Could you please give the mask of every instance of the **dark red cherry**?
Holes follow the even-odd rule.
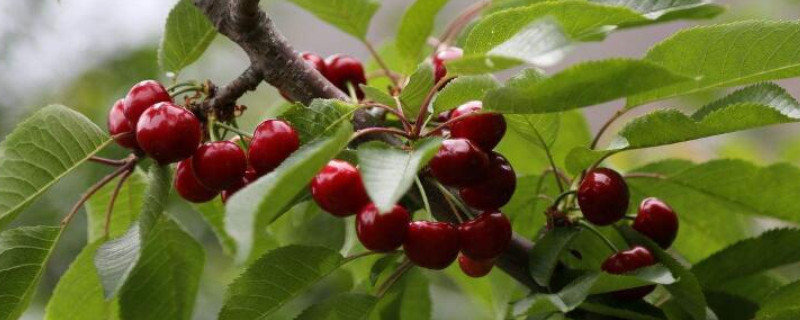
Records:
[[[176,170],[174,182],[174,186],[180,196],[186,200],[195,203],[201,203],[209,201],[213,199],[217,196],[218,192],[209,189],[200,184],[200,183],[193,174],[191,159],[186,159],[179,163]]]
[[[648,249],[640,246],[637,246],[629,250],[616,253],[607,258],[602,265],[602,270],[611,274],[624,274],[642,268],[656,264],[656,260]],[[654,290],[654,285],[640,287],[618,291],[612,293],[615,297],[626,300],[634,300],[642,298]]]
[[[647,198],[641,202],[638,213],[632,226],[638,231],[653,240],[665,249],[671,246],[677,235],[679,226],[678,217],[670,206],[656,198]]]
[[[458,258],[459,266],[463,272],[467,275],[471,277],[476,278],[482,277],[488,274],[492,269],[495,263],[495,259],[478,260],[474,260],[464,255],[460,255]]]
[[[356,220],[356,229],[358,238],[364,247],[372,251],[385,252],[395,250],[403,244],[410,220],[410,216],[406,209],[396,204],[389,212],[380,213],[374,204],[370,203],[363,207],[357,215]]]
[[[124,107],[124,99],[118,99],[109,111],[107,124],[109,133],[114,139],[116,143],[125,148],[136,150],[140,148],[136,140],[136,135],[135,131],[125,116],[123,111]]]
[[[227,189],[222,191],[220,194],[222,202],[226,203],[229,198],[234,194],[246,186],[258,179],[258,176],[252,168],[248,168],[245,173],[244,177],[239,181]]]
[[[308,52],[304,52],[299,55],[305,60],[306,64],[307,63],[316,69],[321,75],[326,76],[327,71],[327,67],[325,62],[323,58],[315,53]],[[286,93],[280,90],[280,93],[285,99],[291,101],[295,101]]]
[[[273,171],[278,166],[295,151],[299,148],[299,136],[292,126],[286,122],[279,120],[266,120],[257,126],[250,144],[248,156],[251,165],[258,175],[261,176]]]
[[[145,153],[162,165],[177,162],[192,156],[202,141],[202,135],[201,124],[194,114],[187,110],[170,102],[161,102],[146,110],[141,116],[137,125],[136,134],[138,144]]]
[[[167,90],[158,82],[154,80],[144,80],[134,85],[129,91],[125,98],[123,108],[125,116],[130,122],[135,127],[139,119],[143,112],[152,106],[160,102],[173,102]]]
[[[459,238],[457,228],[451,224],[446,222],[416,221],[409,224],[405,241],[403,245],[404,251],[409,260],[418,266],[425,268],[438,270],[446,268],[456,259],[459,249]]]
[[[506,131],[506,123],[504,118],[501,114],[493,113],[480,113],[480,114],[472,115],[456,121],[450,125],[451,137],[468,139],[476,145],[485,151],[491,151],[500,141],[503,137]],[[478,113],[482,110],[482,101],[470,101],[458,107],[451,112],[450,117],[452,119],[474,113]]]
[[[359,85],[367,83],[362,63],[358,59],[345,55],[332,55],[326,60],[327,70],[326,76],[329,81],[343,91],[349,94],[348,83],[352,85],[356,91],[358,99],[362,99],[364,95]]]
[[[442,145],[429,164],[433,176],[443,184],[454,187],[464,187],[472,184],[478,182],[486,176],[489,166],[489,159],[488,155],[466,139],[448,139],[443,141]]]
[[[439,122],[443,123],[449,120],[450,118],[451,109],[446,111],[440,112],[437,116],[436,121]]]
[[[463,55],[463,49],[456,47],[449,47],[444,49],[437,52],[433,57],[433,63],[435,71],[435,82],[437,82],[441,79],[446,76],[447,71],[445,66],[445,62],[461,58]]]
[[[510,222],[506,216],[500,212],[492,212],[488,211],[481,214],[474,219],[461,224],[458,228],[460,246],[463,254],[475,260],[483,260],[495,258],[501,254],[508,246],[512,237],[512,231]]]
[[[612,224],[623,218],[628,208],[629,196],[629,191],[626,183],[621,175],[615,171],[607,168],[597,168],[587,173],[580,186],[577,192],[577,198],[580,209],[586,219],[593,224],[603,226]]]
[[[353,166],[345,161],[337,160],[332,160],[312,179],[311,186],[312,197],[321,208],[334,215],[342,217],[351,215],[360,211],[363,207],[369,203],[369,199],[362,181],[359,171]]]
[[[514,171],[508,160],[498,153],[493,152],[489,155],[490,162],[486,177],[480,181],[471,186],[463,188],[459,191],[461,197],[465,203],[471,207],[481,210],[497,210],[509,202],[515,190],[516,184],[516,176]]]
[[[247,169],[247,158],[243,150],[233,142],[229,141],[217,141],[204,144],[197,149],[192,157],[194,172],[199,182],[210,189],[219,191],[227,189],[237,183],[241,182]]]

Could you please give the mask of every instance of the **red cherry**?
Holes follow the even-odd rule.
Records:
[[[236,183],[227,189],[222,191],[220,194],[222,202],[226,203],[229,198],[234,194],[240,190],[254,181],[258,179],[258,177],[255,172],[252,168],[248,168],[245,173],[244,177]]]
[[[658,243],[663,248],[669,248],[676,238],[679,226],[678,217],[670,206],[656,198],[647,198],[642,201],[639,208],[638,214],[633,224],[633,228]]]
[[[601,267],[603,271],[612,274],[624,274],[642,268],[656,264],[655,258],[649,250],[641,246],[637,246],[629,250],[616,253],[607,258]],[[650,285],[641,287],[617,291],[612,293],[615,297],[626,300],[634,300],[642,298],[654,290],[655,285]]]
[[[464,187],[477,182],[486,177],[489,166],[489,159],[486,153],[482,151],[466,139],[449,139],[443,141],[442,145],[429,164],[433,176],[443,184],[454,187]]]
[[[158,82],[154,80],[144,80],[134,85],[129,91],[125,98],[123,108],[125,116],[131,124],[135,127],[139,119],[143,112],[152,106],[160,102],[173,102],[167,90]]]
[[[344,217],[356,213],[369,203],[369,199],[362,181],[359,171],[353,166],[345,161],[337,160],[332,160],[312,179],[311,186],[311,190],[312,196],[317,204],[323,209],[336,216]]]
[[[161,102],[146,110],[141,116],[137,125],[136,134],[138,143],[144,152],[162,165],[177,162],[190,157],[197,149],[202,140],[201,124],[194,114],[187,110],[170,102]]]
[[[628,208],[629,196],[629,190],[622,176],[615,171],[607,168],[597,168],[587,173],[580,186],[577,192],[578,203],[583,214],[586,219],[593,224],[603,226],[612,224],[623,218]]]
[[[421,267],[425,268],[438,270],[443,269],[450,265],[457,257],[459,249],[459,240],[457,228],[448,222],[415,221],[410,223],[403,246],[405,254],[411,262]]]
[[[410,216],[406,209],[396,204],[391,211],[384,213],[380,213],[374,204],[370,203],[363,208],[357,215],[356,220],[356,229],[358,238],[364,247],[372,251],[385,252],[391,251],[397,249],[404,241],[410,220]]]
[[[443,123],[449,120],[450,118],[451,109],[447,111],[444,111],[439,113],[436,118],[437,122],[439,122]]]
[[[233,142],[229,141],[217,141],[204,144],[197,149],[192,157],[194,172],[198,180],[206,187],[213,190],[224,190],[241,181],[247,169],[247,159],[243,150]]]
[[[300,55],[305,61],[307,63],[316,69],[321,75],[325,76],[327,72],[327,67],[324,59],[320,56],[314,53],[308,52],[302,52]],[[291,101],[295,101],[285,92],[280,90],[280,93],[286,100]]]
[[[139,148],[136,138],[136,134],[129,121],[124,115],[123,109],[124,109],[124,99],[118,99],[110,110],[108,116],[108,122],[107,120],[109,134],[113,137],[116,143],[125,148],[131,149],[135,150]]]
[[[459,193],[464,202],[471,207],[482,210],[497,210],[509,202],[515,190],[516,184],[516,176],[514,171],[508,160],[498,153],[493,152],[489,155],[490,159],[490,163],[487,175],[483,180],[469,187],[462,188]]]
[[[447,71],[445,66],[445,62],[457,59],[463,57],[463,49],[456,47],[449,47],[444,49],[437,52],[433,57],[433,63],[435,70],[435,82],[437,82],[446,76]]]
[[[512,236],[511,224],[507,217],[500,212],[494,212],[488,211],[481,214],[473,220],[465,222],[458,227],[459,239],[462,254],[476,260],[482,260],[495,258],[501,254],[508,246],[511,240]]]
[[[349,93],[348,84],[349,83],[355,88],[358,99],[362,99],[364,96],[363,92],[358,85],[366,83],[366,78],[363,67],[361,62],[355,58],[345,55],[332,55],[326,60],[327,68],[326,77],[330,82],[346,93]]]
[[[501,114],[493,113],[481,113],[458,120],[450,125],[452,138],[466,138],[485,151],[491,151],[500,141],[503,137],[506,131],[506,123],[504,118]],[[481,112],[482,108],[482,101],[470,101],[458,107],[451,112],[450,117],[452,119],[469,114]]]
[[[467,275],[471,277],[476,278],[482,277],[488,274],[492,269],[494,265],[495,261],[494,259],[480,260],[474,260],[464,255],[460,255],[458,258],[459,265],[462,271]]]
[[[196,178],[193,173],[191,159],[187,159],[180,162],[177,167],[175,175],[174,186],[180,196],[186,200],[195,203],[201,203],[209,201],[216,197],[218,193],[203,186]]]
[[[250,146],[248,155],[251,165],[259,176],[264,175],[272,171],[278,166],[295,151],[299,148],[299,136],[292,126],[286,122],[279,120],[267,120],[259,124],[255,131]]]

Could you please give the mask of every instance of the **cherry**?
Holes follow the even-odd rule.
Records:
[[[197,149],[192,157],[194,173],[200,183],[210,189],[220,191],[228,188],[241,181],[247,169],[247,159],[243,150],[233,142],[229,141],[217,141],[204,144]]]
[[[195,203],[201,203],[209,201],[216,197],[218,193],[203,186],[196,178],[193,172],[191,159],[187,159],[180,162],[177,167],[175,175],[174,186],[180,196],[186,200]]]
[[[299,138],[298,134],[291,125],[286,122],[279,120],[266,120],[256,127],[250,146],[248,155],[251,165],[258,175],[261,176],[273,171],[278,166],[295,151],[299,148]]]
[[[325,62],[323,58],[315,53],[307,52],[302,52],[300,55],[305,61],[307,63],[316,69],[321,75],[326,76],[327,71],[327,67]],[[289,95],[284,91],[280,91],[280,93],[285,99],[289,101],[293,101]]]
[[[462,188],[459,193],[464,202],[471,207],[482,210],[494,210],[498,209],[509,202],[515,190],[516,184],[516,175],[512,167],[505,157],[498,153],[492,152],[489,156],[490,162],[486,177],[478,183],[468,187]]]
[[[636,230],[653,240],[665,249],[671,246],[677,235],[679,225],[677,216],[671,207],[657,198],[647,198],[641,202],[638,213],[632,226]]]
[[[587,173],[585,177],[581,183],[577,192],[577,200],[584,217],[591,223],[602,226],[612,224],[621,219],[627,211],[629,199],[629,190],[622,176],[615,171],[607,168],[597,168]]]
[[[446,76],[447,71],[445,66],[445,62],[461,58],[463,55],[463,49],[456,47],[449,47],[444,49],[437,52],[433,57],[433,63],[435,70],[435,82],[439,81]]]
[[[227,189],[222,191],[220,194],[222,202],[226,203],[229,198],[234,194],[246,186],[258,179],[258,176],[252,168],[248,168],[245,173],[244,177]]]
[[[124,110],[124,100],[122,99],[117,100],[109,111],[107,124],[109,133],[114,139],[116,143],[125,148],[137,150],[139,147],[136,138],[135,131],[128,120],[124,115],[123,108]]]
[[[177,162],[190,157],[197,149],[202,140],[201,124],[194,114],[187,110],[170,102],[161,102],[148,109],[142,114],[136,127],[136,137],[139,145],[144,152],[162,165]]]
[[[374,204],[370,203],[362,208],[356,218],[356,229],[358,238],[364,247],[372,251],[385,252],[391,251],[397,249],[404,241],[410,220],[410,216],[406,209],[396,204],[389,212],[384,213],[380,213]]]
[[[473,220],[465,222],[458,227],[459,241],[461,248],[461,252],[465,255],[476,260],[482,260],[495,258],[503,252],[508,246],[511,240],[512,236],[511,224],[507,217],[500,212],[487,211],[481,214]]]
[[[464,187],[479,181],[486,176],[489,166],[489,159],[486,153],[482,151],[468,140],[464,139],[448,139],[443,141],[442,145],[429,164],[432,174],[437,180],[446,185],[454,187]]]
[[[624,274],[642,268],[656,264],[655,258],[649,250],[641,246],[637,246],[629,250],[616,253],[607,258],[602,265],[601,269],[606,272],[612,274]],[[612,293],[615,297],[626,300],[634,300],[642,298],[654,290],[655,285],[650,285],[641,287],[617,291]]]
[[[361,62],[355,58],[345,55],[332,55],[326,60],[327,68],[326,76],[329,81],[345,93],[349,93],[348,83],[355,88],[358,99],[362,99],[365,95],[358,85],[366,83],[366,78],[363,67]]]
[[[494,265],[495,261],[494,259],[480,260],[474,260],[464,255],[460,255],[458,258],[459,266],[463,272],[467,275],[471,277],[476,278],[482,277],[488,274],[492,269]]]
[[[312,196],[317,204],[323,209],[336,216],[344,217],[356,213],[369,203],[369,199],[362,181],[359,171],[353,166],[345,161],[337,160],[332,160],[312,179],[311,186],[311,190]]]
[[[457,228],[451,224],[446,222],[418,221],[410,222],[403,247],[405,254],[410,261],[419,266],[425,268],[438,270],[443,269],[450,265],[457,257],[459,249],[459,240]]]
[[[125,98],[123,110],[126,117],[135,128],[139,119],[143,112],[152,106],[160,102],[173,102],[168,92],[163,86],[162,84],[154,80],[144,80],[134,85],[129,91]]]
[[[500,141],[503,137],[506,131],[506,122],[502,115],[495,113],[480,113],[456,121],[450,125],[452,138],[466,138],[485,151],[491,151]],[[482,101],[470,101],[458,107],[451,112],[450,117],[452,119],[469,114],[482,112]]]
[[[443,123],[449,120],[450,118],[451,109],[446,111],[443,111],[438,114],[436,118],[437,122],[439,122]]]

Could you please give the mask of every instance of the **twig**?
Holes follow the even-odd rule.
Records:
[[[129,167],[129,169],[123,173],[114,189],[109,202],[106,213],[105,217],[104,226],[104,238],[108,239],[110,232],[110,227],[112,214],[115,202],[122,187],[125,182],[130,176],[133,172],[133,167]]]

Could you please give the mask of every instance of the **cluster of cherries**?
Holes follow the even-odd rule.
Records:
[[[314,53],[306,52],[299,54],[306,62],[314,68],[330,82],[345,93],[350,91],[349,85],[352,85],[356,95],[359,100],[364,98],[364,94],[359,85],[366,84],[366,77],[362,63],[357,59],[350,56],[338,54],[330,56],[326,59]],[[288,100],[292,100],[286,92],[281,92],[281,95]]]

